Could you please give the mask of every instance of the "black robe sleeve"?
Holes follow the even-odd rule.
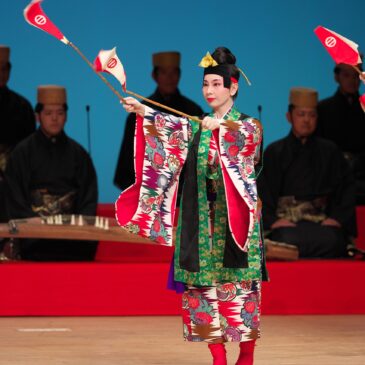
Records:
[[[98,195],[97,181],[97,177],[95,169],[91,159],[87,152],[82,149],[78,153],[78,166],[76,178],[77,180],[77,195],[75,205],[75,213],[78,214],[95,216],[97,207]]]
[[[355,237],[357,235],[355,206],[356,202],[356,191],[354,177],[347,162],[343,156],[342,152],[337,148],[333,148],[332,159],[333,159],[332,163],[333,169],[331,180],[332,180],[332,191],[329,198],[328,211],[328,216],[338,221],[348,234]]]
[[[12,153],[9,158],[5,172],[5,178],[6,184],[5,188],[6,194],[6,204],[10,220],[11,219],[33,217],[38,215],[31,210],[30,183],[30,157],[26,149],[16,148]]]
[[[124,134],[120,150],[114,178],[114,183],[119,189],[123,190],[127,188],[134,183],[135,179],[134,162],[134,138],[136,119],[136,114],[132,113],[127,118],[125,126]]]
[[[29,102],[24,98],[18,94],[6,88],[2,92],[0,96],[0,143],[14,147],[21,141],[34,132],[36,127],[34,112]]]
[[[262,208],[263,226],[265,230],[269,230],[271,226],[278,218],[276,214],[277,206],[280,190],[281,180],[280,155],[280,145],[276,144],[273,144],[267,147],[263,155],[263,168],[258,178],[258,192],[262,202]]]
[[[18,130],[18,141],[22,140],[33,133],[36,129],[35,116],[34,112],[29,102],[23,99],[22,104],[22,125]]]

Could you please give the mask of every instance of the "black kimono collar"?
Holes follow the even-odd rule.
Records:
[[[314,134],[310,135],[307,139],[305,144],[302,143],[300,138],[296,137],[292,131],[291,129],[287,138],[289,142],[290,145],[296,148],[302,147],[309,146],[313,145],[315,138]]]
[[[360,95],[359,92],[353,93],[355,94],[346,94],[341,91],[339,87],[334,95],[337,99],[339,99],[348,104],[350,104],[350,100],[352,100],[352,102],[357,101],[358,101]]]
[[[56,145],[63,144],[67,141],[67,137],[64,131],[61,131],[57,136],[49,137],[45,135],[41,128],[38,128],[37,132],[36,130],[37,136],[40,142],[45,144],[48,145]]]

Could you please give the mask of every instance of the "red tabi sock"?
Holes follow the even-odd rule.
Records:
[[[240,348],[240,352],[236,365],[253,365],[254,358],[254,354],[255,340],[251,340],[251,341],[244,342],[240,342],[239,346]]]
[[[209,349],[213,357],[213,365],[227,365],[226,352],[225,347],[223,343],[219,343],[217,344],[208,344]]]

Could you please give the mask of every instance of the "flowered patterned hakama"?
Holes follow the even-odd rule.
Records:
[[[190,196],[183,190],[178,227],[176,237],[174,262],[175,280],[185,284],[186,290],[183,295],[183,310],[184,338],[189,341],[204,341],[215,343],[230,341],[249,341],[260,337],[260,295],[263,265],[263,248],[260,226],[260,205],[256,189],[257,163],[261,154],[262,130],[259,122],[246,116],[242,120],[242,115],[234,108],[225,116],[226,122],[222,123],[219,131],[200,130],[197,123],[191,122],[146,108],[145,119],[137,121],[136,134],[136,183],[121,195],[116,204],[117,216],[120,225],[132,232],[151,239],[160,244],[172,245],[172,228],[178,179],[183,165],[189,158],[188,151],[192,151],[192,144],[196,143],[196,177],[197,196]],[[184,239],[184,230],[192,228],[181,224],[191,212],[184,212],[184,199],[196,199],[196,220],[191,220],[197,231],[193,241]],[[191,241],[193,246],[195,264],[190,264]],[[231,246],[227,254],[228,240]],[[214,200],[210,197],[213,189]]]
[[[182,298],[184,338],[190,342],[204,341],[212,343],[218,343],[230,341],[241,342],[253,340],[260,337],[260,281],[244,281],[239,283],[223,283],[210,287],[203,287],[197,288],[191,287],[184,293]]]

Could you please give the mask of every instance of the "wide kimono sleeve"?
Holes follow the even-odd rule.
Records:
[[[218,150],[220,158],[224,182],[227,205],[229,226],[233,238],[240,249],[244,251],[248,250],[253,236],[255,235],[255,226],[260,223],[260,206],[257,192],[256,177],[259,172],[262,140],[262,128],[261,123],[257,120],[249,117],[242,120],[233,121],[227,120],[221,124],[220,128],[213,133],[219,147]]]
[[[137,116],[134,144],[135,183],[121,193],[115,205],[116,211],[116,218],[120,226],[133,233],[149,239],[157,243],[172,246],[173,228],[177,192],[180,174],[187,155],[189,138],[192,132],[187,119],[175,117],[168,114],[156,111],[146,106],[144,118]]]

